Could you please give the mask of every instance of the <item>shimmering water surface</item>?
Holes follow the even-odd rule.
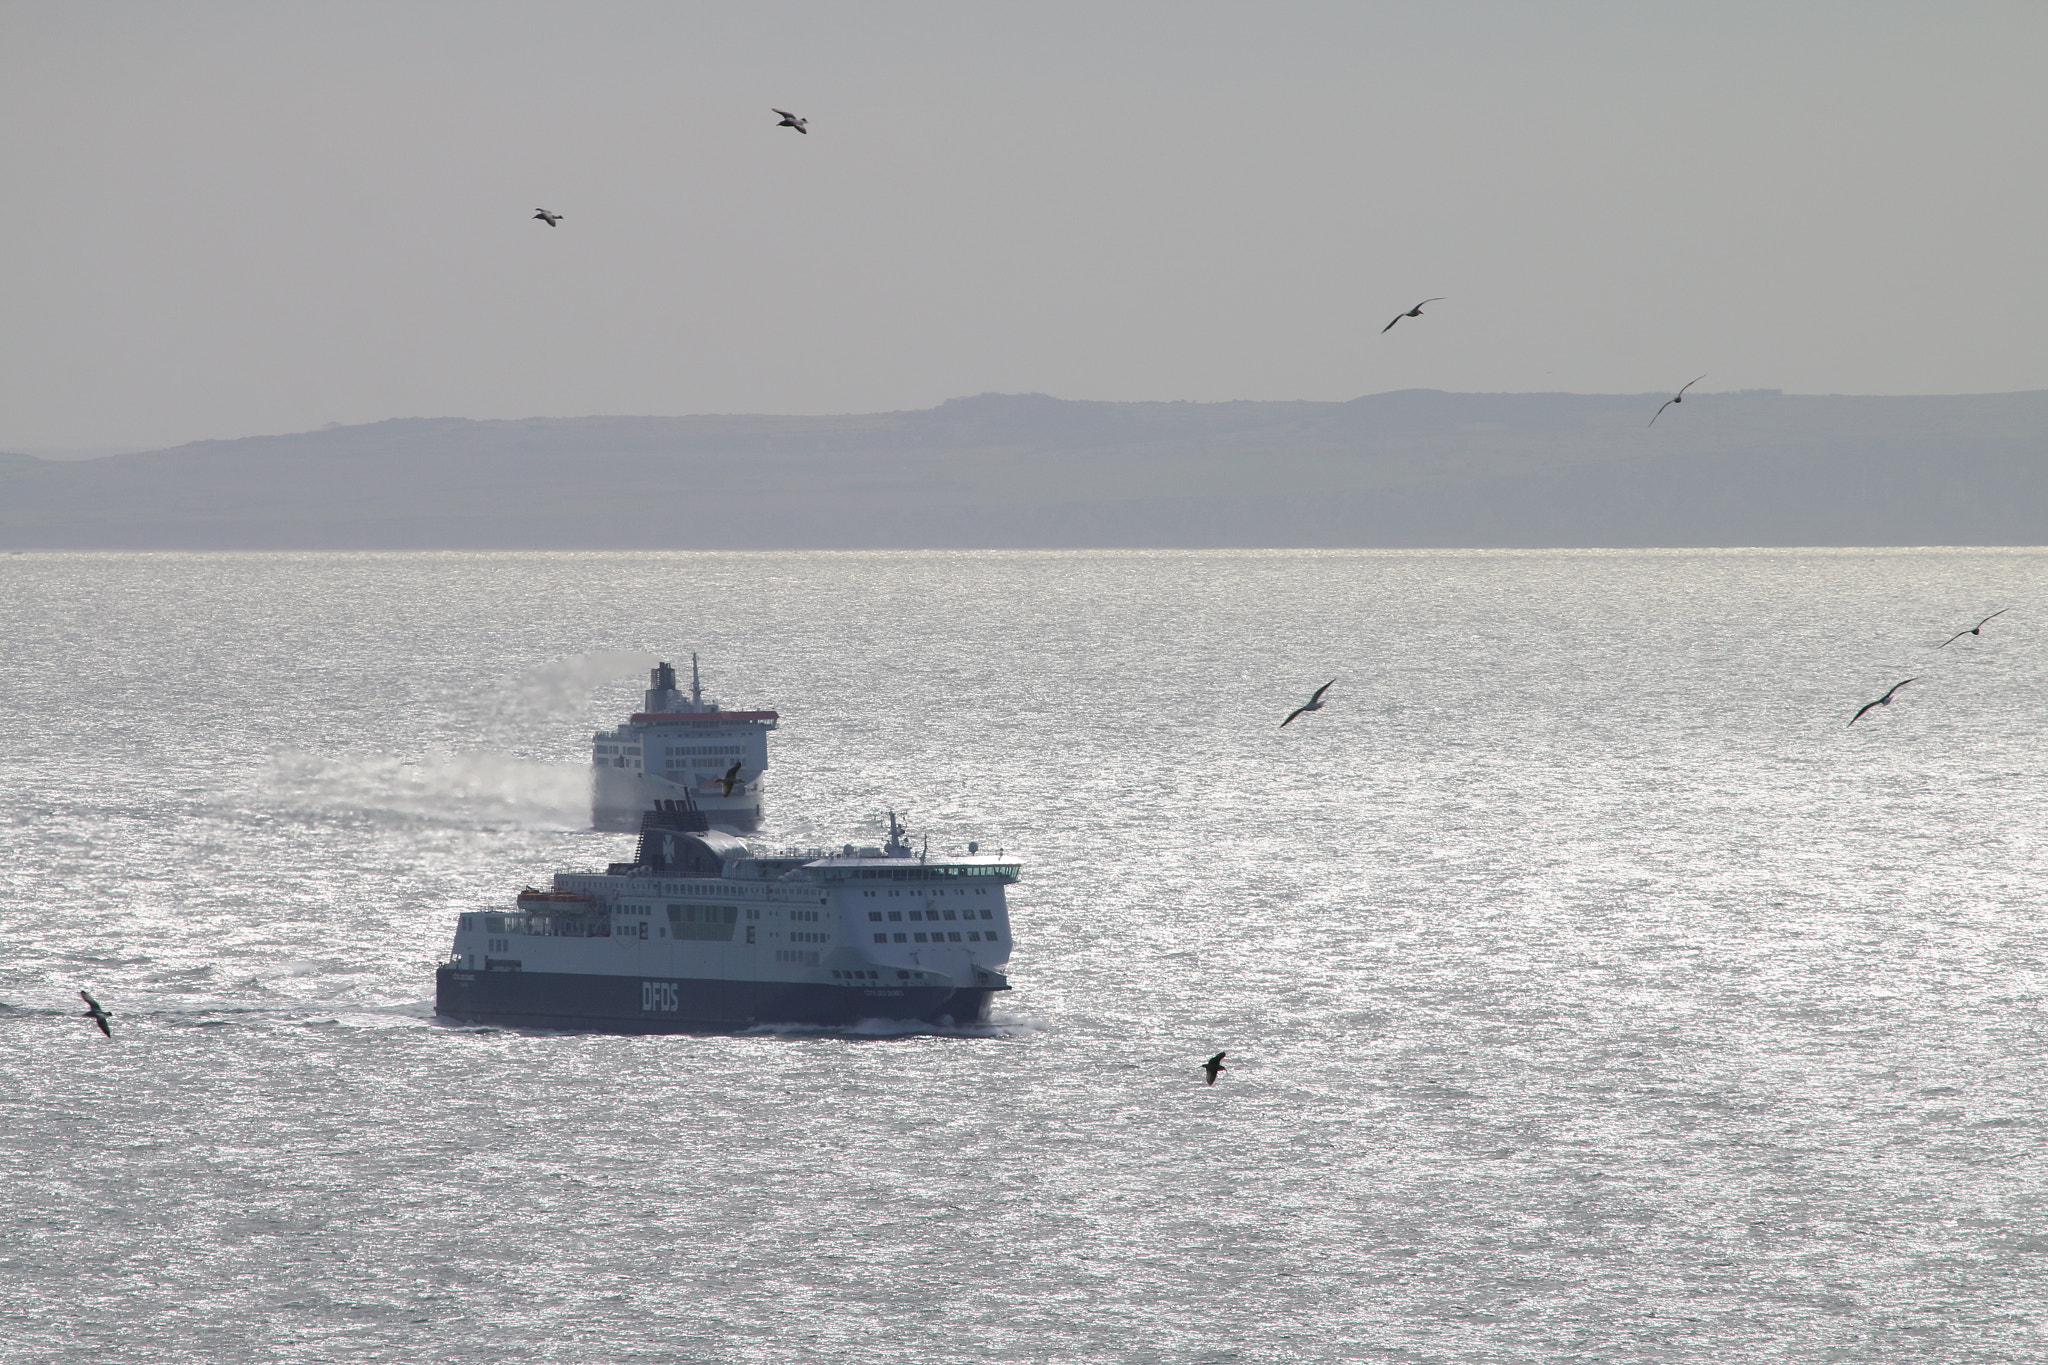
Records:
[[[77,556],[0,558],[0,1033],[6,1119],[0,1212],[0,1358],[10,1361],[2032,1361],[2048,1357],[2042,886],[2048,886],[2048,553],[1876,552]],[[939,849],[976,839],[1022,857],[1011,992],[988,1031],[615,1038],[453,1028],[431,1018],[431,974],[458,913],[631,844],[584,828],[588,735],[634,708],[647,664],[698,650],[723,703],[777,708],[768,844],[872,841],[891,805]],[[83,985],[118,1013],[111,1043],[73,1015]],[[1277,720],[1332,677],[1328,708],[1281,730]],[[1853,709],[1906,676],[1920,679],[1852,729]],[[1220,1047],[1232,1068],[1209,1090],[1195,1068]],[[1935,642],[2008,604],[1981,638]]]

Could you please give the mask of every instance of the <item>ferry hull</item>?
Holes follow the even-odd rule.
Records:
[[[614,1033],[656,1033],[702,1031],[775,1023],[848,1026],[865,1020],[896,1020],[961,1025],[986,1021],[994,988],[918,987],[860,987],[815,983],[771,982],[468,969],[444,965],[437,969],[436,1010],[440,1016],[463,1022],[516,1027]]]

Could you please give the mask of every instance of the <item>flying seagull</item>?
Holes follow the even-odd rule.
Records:
[[[1383,329],[1383,334],[1404,317],[1423,317],[1422,309],[1424,305],[1430,302],[1443,301],[1443,295],[1437,298],[1425,299],[1406,312],[1397,314]]]
[[[1984,618],[1974,626],[1951,637],[1938,647],[1943,647],[1966,635],[1980,636],[1982,625],[2011,609],[2007,607]]]
[[[1301,714],[1322,709],[1323,705],[1321,698],[1335,680],[1315,690],[1308,702],[1290,713],[1288,717],[1280,723],[1282,729]]]
[[[563,216],[542,208],[537,211],[533,218],[544,222],[552,228],[557,225]]]
[[[1681,388],[1677,394],[1658,409],[1649,425],[1653,426],[1655,422],[1665,408],[1682,402],[1683,393],[1693,385],[1708,376],[1703,374]]]
[[[807,119],[799,117],[787,111],[778,108],[772,110],[780,116],[780,121],[775,127],[791,127],[800,133],[807,134]]]
[[[1891,702],[1895,693],[1901,688],[1916,679],[1909,678],[1896,684],[1877,700],[1865,704],[1852,718],[1850,725],[1852,725],[1871,709],[1881,706],[1888,706]]]
[[[734,787],[740,784],[739,774],[744,760],[733,764],[726,772],[723,777],[716,779],[721,787],[723,795],[729,797],[732,793]]]
[[[81,1013],[82,1017],[90,1018],[105,1036],[111,1037],[111,1031],[108,1023],[109,1015],[92,996],[82,990],[78,994],[90,1007]]]
[[[1207,1074],[1206,1084],[1213,1086],[1219,1073],[1226,1070],[1222,1060],[1227,1053],[1220,1051],[1204,1063],[1202,1068]]]

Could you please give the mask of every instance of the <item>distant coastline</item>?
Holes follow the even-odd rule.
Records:
[[[2048,544],[2048,391],[1943,397],[1873,397],[1697,392],[1648,430],[1659,395],[1461,394],[1414,389],[1343,402],[1131,403],[1065,401],[1040,395],[980,395],[920,411],[844,416],[595,417],[514,421],[411,419],[85,458],[0,454],[0,549],[617,549],[1351,547],[1617,547]]]

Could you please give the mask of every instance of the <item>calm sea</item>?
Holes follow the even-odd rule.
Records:
[[[2048,968],[2039,898],[2048,881],[2048,553],[2027,551],[23,556],[0,557],[0,1360],[46,1362],[610,1362],[2037,1361],[2048,1357]],[[650,663],[695,652],[725,705],[777,708],[767,844],[871,842],[891,807],[937,850],[976,841],[1020,856],[1013,983],[991,1029],[643,1038],[541,1035],[448,1026],[431,1017],[432,973],[459,911],[624,855],[631,839],[586,829],[589,735],[634,709]],[[84,986],[117,1013],[111,1042],[74,1015]],[[1279,729],[1279,718],[1332,678],[1327,709]],[[1911,676],[1895,702],[1848,726],[1855,708]],[[1196,1067],[1219,1048],[1231,1067],[1211,1090]],[[1979,638],[1941,639],[2008,605]]]

